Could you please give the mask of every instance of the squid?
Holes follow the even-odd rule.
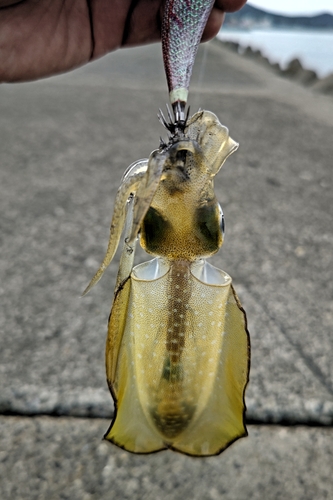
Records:
[[[206,260],[221,248],[224,236],[224,215],[214,193],[214,179],[224,162],[239,147],[213,112],[201,110],[190,117],[185,112],[188,82],[183,83],[182,78],[169,79],[170,98],[174,114],[174,120],[169,111],[169,123],[160,113],[160,119],[169,132],[168,142],[161,140],[160,145],[147,159],[136,161],[126,170],[116,196],[107,251],[101,266],[86,289],[84,295],[97,283],[112,260],[123,237],[123,247],[109,322],[106,346],[106,371],[108,385],[114,401],[115,409],[112,422],[104,438],[131,453],[149,453],[169,449],[193,456],[217,455],[239,438],[246,436],[244,395],[249,375],[250,347],[246,316],[228,274],[212,265]],[[171,29],[166,23],[175,18],[174,1],[168,0],[167,5],[163,48],[169,54],[171,41],[166,38]],[[142,247],[153,259],[134,266],[135,249],[138,239]],[[180,0],[190,9],[199,1]],[[212,1],[206,2],[204,16],[208,17]],[[201,20],[201,34],[205,23]]]

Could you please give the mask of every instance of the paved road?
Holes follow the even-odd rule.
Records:
[[[129,164],[157,147],[163,131],[156,120],[156,110],[166,102],[167,96],[159,45],[118,52],[71,74],[29,84],[3,85],[0,89],[0,193],[1,255],[0,259],[1,329],[0,363],[1,377],[0,408],[1,413],[0,498],[54,499],[157,498],[249,499],[317,499],[332,498],[333,482],[331,475],[333,440],[333,347],[332,214],[333,100],[276,76],[266,68],[226,50],[216,41],[201,48],[193,78],[190,100],[192,111],[200,107],[214,111],[241,145],[239,151],[228,160],[218,177],[217,192],[226,216],[227,231],[223,249],[212,261],[231,275],[248,314],[252,341],[251,381],[247,393],[248,416],[250,437],[235,444],[221,456],[199,461],[168,452],[148,457],[134,457],[100,442],[113,408],[106,388],[104,370],[105,328],[111,302],[117,263],[112,264],[107,275],[85,299],[78,298],[100,262],[106,246],[112,204],[122,173]]]

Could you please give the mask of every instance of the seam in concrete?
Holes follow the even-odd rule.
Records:
[[[327,424],[322,422],[305,419],[301,421],[297,421],[285,419],[275,420],[264,420],[250,417],[245,419],[246,421],[246,425],[274,426],[289,427],[304,427],[327,428],[333,428],[333,421]],[[76,414],[75,413],[68,415],[55,412],[46,412],[28,413],[16,412],[8,412],[0,413],[0,417],[5,417],[12,418],[18,417],[25,418],[48,417],[58,419],[84,419],[95,420],[100,419],[109,421],[113,416],[86,415]]]
[[[7,415],[35,416],[39,415],[62,416],[81,418],[111,418],[113,414],[113,407],[110,395],[107,388],[101,389],[91,388],[79,389],[60,388],[56,390],[45,387],[26,385],[19,388],[8,388],[0,393],[0,414]],[[278,424],[282,422],[289,425],[310,425],[329,426],[333,425],[333,401],[326,401],[311,399],[306,400],[296,397],[289,403],[288,408],[282,408],[274,401],[269,402],[250,397],[246,399],[247,413],[247,421],[254,422]]]

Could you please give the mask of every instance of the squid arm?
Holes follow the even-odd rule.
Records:
[[[117,192],[111,225],[108,245],[106,253],[102,263],[98,270],[84,291],[82,296],[86,295],[98,282],[111,262],[117,250],[122,232],[125,224],[126,212],[125,208],[130,196],[135,194],[134,201],[133,214],[131,218],[131,230],[126,240],[127,245],[130,247],[133,243],[139,231],[141,223],[149,208],[152,199],[156,191],[162,172],[165,160],[164,155],[157,154],[157,151],[153,151],[148,160],[140,160],[132,164],[125,173],[121,184]]]

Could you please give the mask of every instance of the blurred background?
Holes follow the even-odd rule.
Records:
[[[216,182],[216,193],[226,216],[226,236],[222,250],[211,262],[228,272],[247,312],[252,343],[251,376],[246,398],[249,437],[234,444],[220,456],[199,460],[167,451],[151,456],[133,456],[101,441],[114,410],[105,379],[104,350],[107,324],[119,258],[114,261],[100,283],[84,298],[79,297],[101,262],[106,248],[114,197],[126,167],[134,161],[148,156],[159,144],[159,136],[165,134],[155,115],[168,99],[160,44],[116,52],[71,73],[31,83],[0,86],[0,325],[0,499],[102,499],[106,498],[157,499],[286,499],[327,499],[332,497],[333,401],[332,171],[333,94],[329,83],[332,72],[333,6],[317,1],[315,11],[304,1],[298,5],[251,2],[238,13],[229,15],[218,39],[200,47],[194,71],[189,102],[193,113],[200,107],[215,112],[241,147],[224,165]]]

